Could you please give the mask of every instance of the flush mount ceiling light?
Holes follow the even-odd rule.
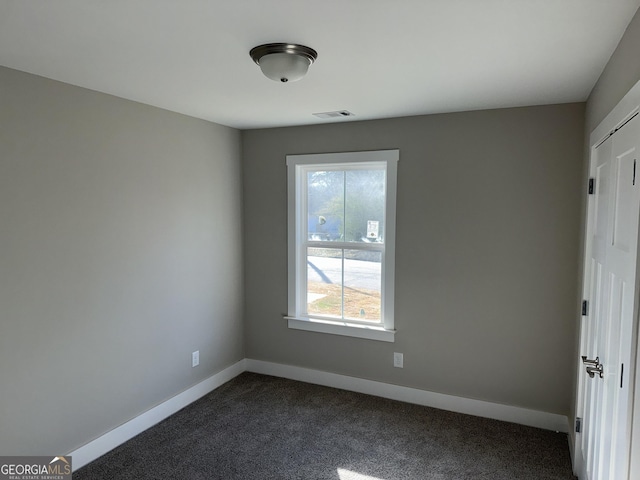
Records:
[[[301,45],[285,43],[271,43],[258,46],[251,49],[250,54],[255,63],[259,65],[264,75],[272,80],[280,82],[291,82],[299,80],[305,76],[309,67],[317,58],[317,53],[314,49]]]

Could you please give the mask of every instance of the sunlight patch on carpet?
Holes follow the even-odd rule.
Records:
[[[348,470],[339,468],[337,469],[340,480],[385,480],[379,478],[361,474]]]

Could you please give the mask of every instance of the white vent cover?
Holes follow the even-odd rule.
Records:
[[[341,110],[343,111],[334,111],[330,112],[314,113],[313,115],[319,118],[325,119],[330,118],[343,117],[354,116],[354,114],[346,110]]]

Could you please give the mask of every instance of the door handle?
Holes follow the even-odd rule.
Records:
[[[590,378],[594,378],[595,375],[598,374],[599,378],[603,378],[603,368],[602,364],[600,364],[598,356],[592,360],[587,358],[587,356],[581,356],[583,364],[587,365],[586,372]]]
[[[597,367],[600,365],[598,356],[593,360],[587,358],[587,356],[582,356],[582,361],[585,365],[593,367]]]
[[[603,366],[600,364],[594,367],[590,366],[586,367],[586,371],[590,378],[594,378],[595,375],[598,374],[599,378],[603,378]]]

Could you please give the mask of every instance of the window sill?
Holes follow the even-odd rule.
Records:
[[[285,316],[288,322],[288,328],[323,333],[354,337],[380,341],[389,342],[394,342],[395,338],[395,330],[388,330],[380,326],[372,326],[342,322],[336,322],[305,318],[301,318]]]

